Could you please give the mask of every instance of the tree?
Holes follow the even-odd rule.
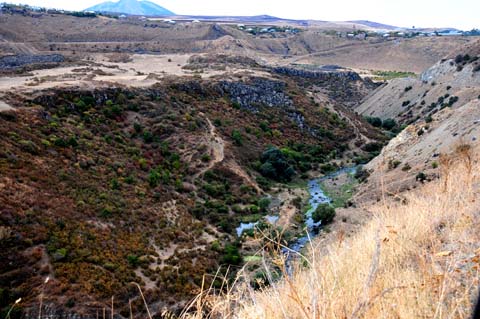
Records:
[[[397,124],[395,120],[390,118],[386,119],[385,119],[382,124],[382,127],[387,130],[392,130]]]
[[[295,174],[295,171],[292,167],[288,162],[285,156],[282,151],[275,147],[271,147],[264,151],[261,157],[261,162],[260,171],[263,176],[276,180],[281,182],[290,181]]]
[[[372,126],[377,127],[381,127],[382,125],[382,120],[378,117],[366,117],[367,122],[371,124]]]
[[[312,219],[316,222],[322,221],[323,226],[324,225],[332,222],[336,214],[335,209],[329,204],[320,204],[317,208],[313,213],[312,215]]]

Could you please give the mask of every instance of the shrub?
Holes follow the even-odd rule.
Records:
[[[143,138],[144,142],[148,144],[153,142],[153,134],[149,131],[144,131],[143,134]]]
[[[367,122],[371,124],[372,126],[377,127],[383,126],[382,125],[382,120],[378,117],[366,117]]]
[[[388,164],[388,168],[390,169],[394,169],[398,167],[401,163],[401,161],[397,160],[390,160]]]
[[[271,201],[269,198],[265,197],[259,200],[257,204],[259,208],[263,211],[266,211],[270,205]]]
[[[259,186],[264,190],[270,190],[271,186],[269,180],[265,178],[262,176],[258,176],[257,178],[256,176],[256,181]]]
[[[325,225],[332,222],[336,214],[335,209],[329,204],[320,204],[317,208],[313,213],[312,216],[312,220],[313,218],[314,222],[322,221],[322,225]]]
[[[411,168],[411,166],[407,163],[402,167],[402,171],[409,171]]]
[[[242,257],[240,255],[239,250],[237,246],[232,244],[226,244],[224,250],[224,254],[222,260],[223,263],[233,265],[238,265],[242,262]]]
[[[272,147],[263,152],[261,158],[261,162],[260,171],[263,176],[279,181],[283,182],[290,181],[295,174],[294,170],[288,163],[286,159],[284,154],[277,147]]]
[[[404,92],[408,92],[408,91],[412,90],[412,86],[407,86],[404,90]]]
[[[143,129],[141,124],[140,124],[137,122],[135,122],[133,126],[135,131],[137,134],[141,133]]]
[[[330,163],[326,163],[328,164],[323,164],[320,166],[320,170],[322,174],[326,174],[334,171],[338,168],[337,167]]]
[[[120,189],[120,185],[118,179],[114,178],[113,178],[110,183],[111,189],[114,190],[118,190]]]
[[[260,208],[259,207],[255,205],[251,205],[249,208],[250,213],[253,214],[258,214],[260,212]]]
[[[270,131],[269,124],[266,122],[264,121],[259,124],[261,130],[265,132],[266,132]]]
[[[385,119],[382,124],[382,127],[387,130],[392,130],[397,124],[395,120],[390,118],[386,119]]]
[[[154,169],[149,172],[148,179],[149,184],[151,187],[155,187],[158,186],[159,182],[161,178],[161,176],[157,170]]]
[[[382,147],[383,146],[379,143],[375,142],[370,142],[372,143],[368,143],[363,146],[362,149],[363,150],[366,152],[377,152],[381,151]]]
[[[130,185],[135,183],[135,177],[131,175],[128,176],[124,179],[125,183],[130,184]]]
[[[239,146],[243,145],[243,139],[242,134],[236,129],[232,131],[232,138],[234,142],[235,145]]]
[[[452,104],[454,104],[460,99],[456,96],[451,96],[448,102],[448,104],[450,107],[454,105]]]
[[[133,267],[137,267],[139,263],[139,259],[138,256],[134,255],[128,255],[127,258],[128,263]]]
[[[463,56],[460,54],[456,56],[454,60],[457,64],[462,62],[463,60]]]
[[[419,181],[423,183],[427,178],[426,174],[422,172],[419,172],[416,176],[416,181]]]
[[[67,142],[62,138],[56,138],[54,141],[54,145],[55,145],[59,147],[65,147],[67,146]]]

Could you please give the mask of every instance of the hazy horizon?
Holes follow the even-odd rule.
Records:
[[[480,27],[480,22],[477,14],[480,10],[480,1],[464,0],[459,0],[453,3],[449,0],[431,0],[421,1],[407,0],[400,2],[373,0],[365,0],[361,2],[348,0],[341,0],[325,2],[314,2],[306,0],[299,0],[290,3],[267,0],[262,1],[246,0],[230,3],[224,1],[212,0],[197,1],[193,0],[149,0],[180,15],[214,15],[243,16],[268,15],[290,19],[304,19],[334,21],[367,20],[402,27],[431,27],[442,28],[451,27],[466,30]],[[24,0],[20,1],[6,1],[12,3],[19,3],[37,6],[70,10],[83,10],[89,7],[102,2],[101,0],[81,0],[73,2],[66,2],[62,0]]]

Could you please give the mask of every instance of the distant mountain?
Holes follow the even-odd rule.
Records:
[[[120,0],[117,2],[112,2],[110,1],[104,2],[86,9],[84,10],[86,11],[105,12],[120,13],[132,15],[157,16],[168,16],[175,15],[174,13],[152,2],[144,0]]]
[[[355,20],[353,21],[347,21],[347,22],[364,25],[373,28],[378,29],[389,30],[393,30],[400,29],[399,27],[385,24],[380,23],[366,20]]]

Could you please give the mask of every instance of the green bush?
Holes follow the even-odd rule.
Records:
[[[372,126],[377,127],[381,127],[382,125],[382,120],[378,117],[366,117],[367,122],[371,124]]]
[[[243,139],[242,134],[236,129],[232,131],[232,138],[234,142],[234,144],[238,146],[242,146],[243,144]]]
[[[155,187],[158,186],[159,182],[160,182],[161,176],[159,172],[156,170],[154,169],[149,172],[148,179],[149,184],[151,187]]]
[[[267,197],[260,199],[257,204],[259,205],[258,206],[262,211],[266,211],[268,208],[271,202],[272,201],[268,198]]]
[[[287,161],[284,154],[277,147],[272,147],[263,152],[261,158],[261,162],[260,171],[263,176],[282,182],[290,181],[295,174],[295,171],[292,167]]]
[[[427,181],[427,177],[425,173],[423,172],[419,172],[416,176],[416,181],[420,181],[422,184],[426,179]]]
[[[152,133],[148,131],[144,131],[143,134],[143,138],[144,142],[148,144],[153,142],[153,135]]]
[[[316,222],[322,221],[322,225],[325,225],[332,222],[336,214],[335,209],[329,204],[320,204],[317,208],[313,213],[312,215],[312,219]]]
[[[397,124],[395,120],[390,118],[386,119],[385,119],[382,124],[382,127],[387,130],[392,130]]]
[[[133,126],[136,133],[139,134],[141,133],[143,129],[142,125],[137,122],[135,122]]]
[[[370,152],[370,153],[374,152],[378,152],[381,151],[382,147],[383,147],[382,144],[381,144],[377,142],[370,142],[372,143],[368,143],[363,146],[362,149],[363,150],[366,152]]]
[[[133,267],[137,267],[139,264],[139,260],[138,256],[134,255],[128,255],[127,258],[128,263]]]
[[[370,175],[370,173],[361,166],[357,168],[354,176],[358,181],[362,183],[363,182],[367,180]]]
[[[239,250],[237,246],[232,244],[226,244],[224,250],[224,254],[222,260],[223,263],[233,265],[238,265],[242,262],[242,258],[239,252]]]

